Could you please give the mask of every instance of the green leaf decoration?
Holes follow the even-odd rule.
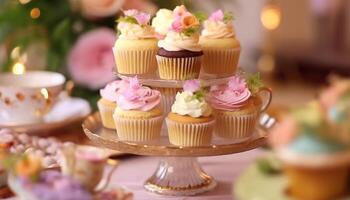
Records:
[[[260,171],[264,173],[264,174],[273,175],[280,174],[281,172],[281,167],[279,165],[278,161],[272,159],[275,159],[273,158],[261,158],[257,160],[257,165]]]
[[[234,20],[234,16],[232,12],[225,12],[224,15],[224,22],[226,22],[226,23],[231,21]]]
[[[262,82],[261,78],[260,73],[257,73],[253,75],[250,75],[246,78],[248,87],[251,92],[256,93],[260,88],[264,86],[264,84]]]
[[[136,20],[137,19],[131,16],[123,16],[125,17],[121,17],[116,21],[119,23],[123,22],[124,23],[138,24],[138,21]]]
[[[204,92],[202,91],[198,91],[194,93],[194,98],[200,101],[204,98]]]
[[[196,27],[191,27],[183,30],[182,33],[187,36],[190,36],[194,34],[199,32],[200,28],[199,26],[194,26]]]
[[[197,12],[195,13],[194,14],[194,15],[199,21],[201,23],[207,19],[208,17],[208,15],[204,12]]]

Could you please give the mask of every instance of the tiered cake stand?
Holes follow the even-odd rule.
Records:
[[[144,184],[145,189],[152,192],[164,195],[170,195],[183,196],[194,195],[211,190],[217,185],[216,181],[210,176],[203,171],[196,157],[207,156],[214,156],[238,153],[254,149],[263,145],[266,143],[267,130],[257,124],[253,137],[240,140],[223,139],[218,137],[214,137],[210,146],[196,147],[187,147],[175,146],[169,143],[167,135],[167,131],[165,126],[163,126],[162,133],[162,137],[158,140],[145,143],[140,143],[120,141],[115,130],[103,128],[99,113],[95,113],[87,118],[83,124],[84,131],[90,140],[100,146],[127,153],[150,156],[156,156],[161,157],[158,167],[152,176]],[[156,77],[140,78],[142,83],[151,87],[162,89],[173,89],[174,93],[167,93],[168,96],[161,100],[169,102],[163,104],[164,110],[169,111],[171,103],[177,90],[182,87],[184,81],[162,80]],[[228,78],[206,79],[203,78],[202,81],[204,85],[208,86],[226,82]],[[261,97],[264,101],[263,110],[267,108],[271,99],[271,92],[267,90],[267,96]],[[142,170],[142,165],[139,169]]]

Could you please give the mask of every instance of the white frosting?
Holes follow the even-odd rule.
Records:
[[[233,25],[230,23],[228,24],[222,21],[216,21],[206,20],[204,23],[204,28],[202,31],[202,37],[213,39],[224,38],[230,38],[235,37],[235,33]]]
[[[119,39],[124,40],[133,40],[149,38],[155,38],[155,33],[153,27],[146,25],[142,26],[138,24],[135,24],[122,22],[120,23],[119,23],[117,27],[120,32]]]
[[[174,19],[173,13],[171,10],[165,9],[160,9],[155,16],[152,21],[152,27],[154,27],[155,31],[160,34],[162,35],[166,35],[168,32]]]
[[[192,92],[185,91],[181,93],[177,93],[175,102],[172,106],[171,111],[174,113],[181,115],[188,115],[192,117],[198,118],[199,117],[207,117],[211,115],[212,113],[212,109],[204,99],[198,100],[200,99],[195,98]]]
[[[194,34],[190,36],[187,36],[181,33],[173,32],[175,31],[171,31],[166,35],[165,39],[161,40],[157,43],[160,48],[163,48],[168,51],[175,51],[186,50],[196,52],[198,52],[202,50],[200,45],[199,42],[199,34]]]

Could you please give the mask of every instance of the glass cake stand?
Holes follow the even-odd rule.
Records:
[[[83,129],[88,138],[97,145],[114,150],[126,153],[141,155],[161,157],[160,161],[156,170],[152,176],[145,182],[144,187],[148,191],[164,195],[186,196],[199,194],[213,189],[217,184],[213,178],[204,172],[198,162],[197,157],[206,156],[215,156],[233,154],[254,149],[263,145],[266,143],[267,134],[270,126],[266,126],[266,122],[271,122],[271,120],[266,120],[266,114],[261,118],[264,122],[260,121],[251,137],[240,140],[224,139],[218,137],[214,137],[210,146],[190,147],[175,146],[169,143],[166,127],[163,125],[162,133],[160,139],[143,143],[139,143],[124,141],[120,140],[115,130],[103,128],[99,113],[95,113],[87,117],[83,124]],[[169,80],[162,80],[156,75],[138,76],[139,79],[142,84],[156,88],[162,93],[162,104],[165,115],[168,113],[177,93],[183,85],[185,81]],[[201,76],[200,79],[203,86],[208,86],[220,84],[227,82],[230,77],[222,77],[218,78]],[[261,112],[265,110],[270,105],[272,94],[270,89],[264,88],[260,95],[263,102]],[[120,78],[124,75],[118,75]]]
[[[203,171],[196,157],[207,156],[214,156],[232,154],[251,150],[266,144],[268,129],[257,126],[252,137],[243,141],[224,139],[214,137],[211,145],[202,147],[184,147],[171,145],[168,140],[167,136],[163,136],[158,140],[145,143],[139,143],[123,141],[119,140],[115,130],[103,128],[99,113],[94,113],[87,118],[82,125],[85,133],[90,140],[96,144],[103,147],[127,153],[150,156],[156,156],[161,157],[158,167],[152,176],[144,184],[145,189],[152,192],[165,195],[170,195],[183,196],[194,195],[212,190],[217,184],[214,179]]]

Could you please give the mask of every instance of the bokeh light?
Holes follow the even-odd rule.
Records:
[[[31,18],[36,19],[40,17],[41,12],[39,8],[33,8],[30,12],[30,14]]]
[[[14,64],[12,68],[12,73],[17,75],[24,74],[26,70],[25,66],[23,66],[25,65],[19,62],[18,62]]]
[[[281,11],[279,7],[275,5],[267,5],[262,9],[261,16],[261,21],[264,27],[269,30],[274,30],[278,28],[280,24],[281,20]]]

